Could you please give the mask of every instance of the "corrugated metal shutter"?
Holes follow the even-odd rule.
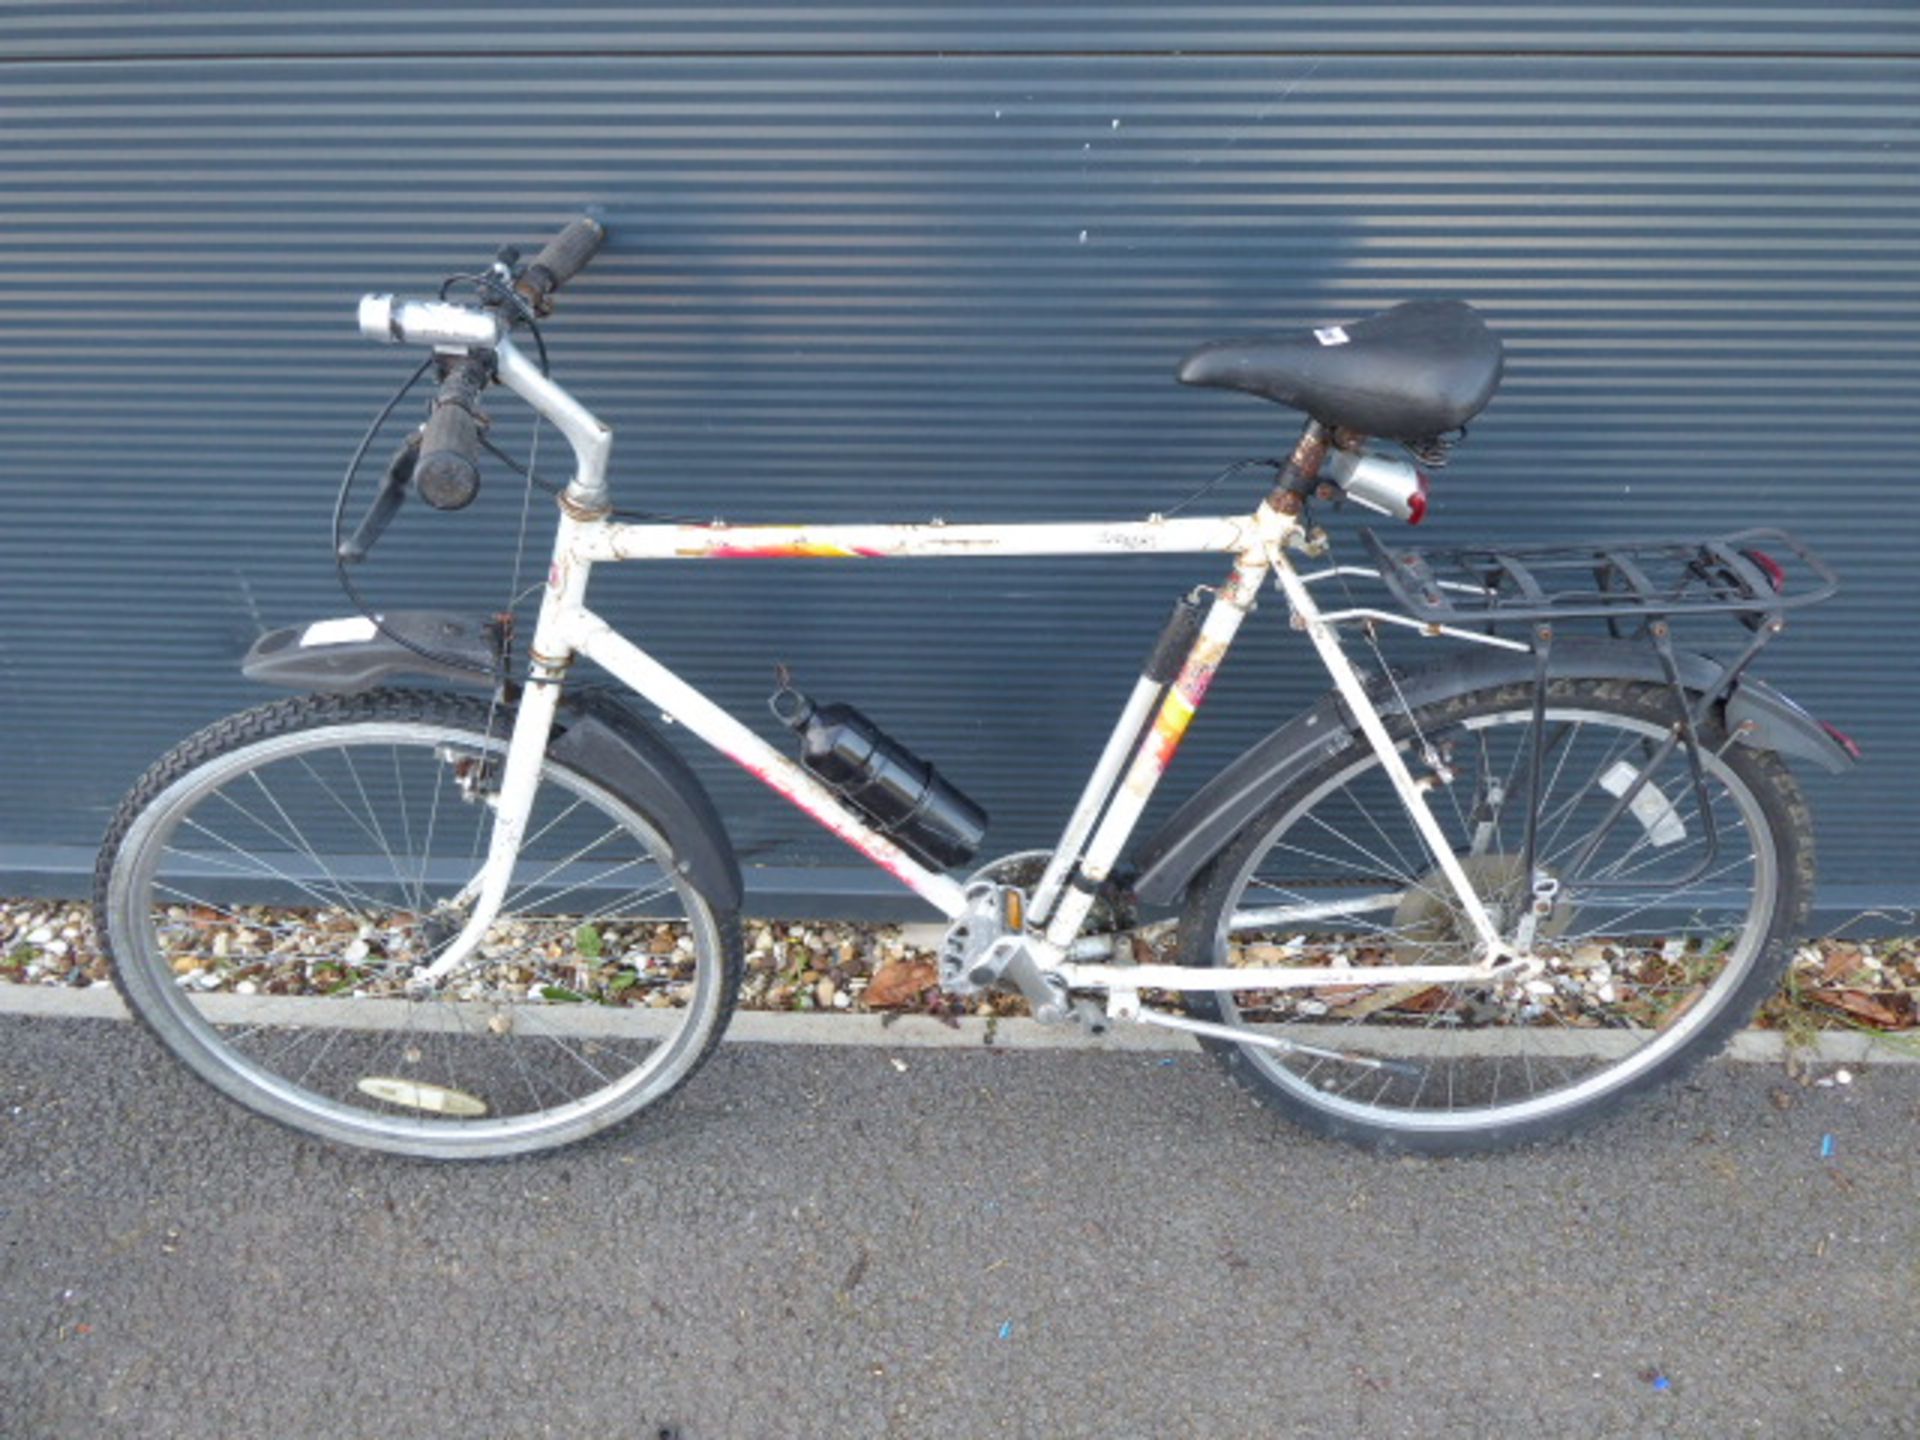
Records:
[[[1161,510],[1228,460],[1285,446],[1292,417],[1248,398],[1181,391],[1168,376],[1186,347],[1219,334],[1345,318],[1414,294],[1461,293],[1482,306],[1510,345],[1507,385],[1440,484],[1432,540],[1704,531],[1747,520],[1791,523],[1841,566],[1847,593],[1794,628],[1762,668],[1862,740],[1871,768],[1839,783],[1813,776],[1830,904],[1910,896],[1919,766],[1912,479],[1920,357],[1920,12],[1905,4],[1808,9],[1795,5],[713,7],[11,7],[2,14],[0,380],[7,388],[0,536],[0,870],[78,867],[131,776],[184,730],[255,698],[231,663],[259,628],[339,611],[322,533],[341,463],[401,365],[353,336],[352,303],[364,289],[420,290],[506,239],[535,242],[585,202],[603,207],[616,238],[551,328],[558,373],[618,428],[615,471],[624,503],[740,519],[1109,517]],[[1068,806],[1170,595],[1218,567],[1160,561],[678,568],[607,573],[595,601],[717,698],[752,714],[781,660],[817,693],[858,702],[991,809],[997,850],[1045,844]],[[520,508],[504,478],[472,513],[407,516],[366,579],[384,603],[494,609],[501,602]],[[1324,685],[1271,608],[1251,625],[1169,783],[1170,798]],[[751,860],[838,866],[847,857],[740,778],[705,769]]]

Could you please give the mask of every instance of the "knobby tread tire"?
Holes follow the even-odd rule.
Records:
[[[1776,753],[1734,744],[1722,756],[1761,803],[1778,860],[1779,886],[1765,940],[1745,976],[1700,1033],[1647,1071],[1575,1107],[1533,1120],[1462,1131],[1430,1132],[1355,1121],[1321,1108],[1278,1086],[1235,1042],[1202,1037],[1202,1047],[1261,1102],[1315,1133],[1375,1151],[1438,1154],[1486,1153],[1549,1141],[1599,1122],[1660,1088],[1683,1079],[1723,1049],[1779,984],[1810,913],[1816,870],[1811,811],[1793,774]],[[1212,938],[1243,866],[1297,800],[1351,763],[1355,752],[1350,747],[1276,794],[1195,879],[1186,895],[1177,954],[1179,964],[1213,965]],[[1679,712],[1667,687],[1635,681],[1579,679],[1549,682],[1548,705],[1576,705],[1664,724],[1675,723]],[[1519,684],[1460,694],[1422,708],[1412,717],[1387,717],[1388,732],[1398,741],[1418,731],[1429,733],[1474,717],[1532,705],[1534,686]],[[1187,1009],[1198,1018],[1217,1022],[1227,1018],[1212,992],[1188,992]],[[1710,751],[1725,742],[1725,732],[1715,721],[1701,728],[1700,741]],[[1364,749],[1368,743],[1355,732],[1355,742]]]
[[[113,815],[95,862],[92,903],[96,934],[118,994],[145,1031],[172,1054],[173,1044],[128,987],[112,947],[109,896],[112,874],[127,834],[143,811],[170,787],[201,766],[238,749],[281,735],[330,726],[385,722],[439,724],[486,734],[490,722],[500,736],[510,729],[511,713],[478,696],[396,686],[343,694],[319,693],[284,697],[219,719],[181,741],[157,760],[136,782]],[[719,940],[721,970],[719,1008],[706,1041],[677,1080],[636,1112],[563,1144],[570,1148],[599,1140],[670,1098],[703,1066],[721,1040],[735,1012],[744,973],[744,946],[738,909],[721,907],[703,894]],[[197,1079],[246,1111],[312,1138],[313,1130],[236,1098],[191,1065],[185,1066]],[[558,1147],[549,1146],[513,1154],[460,1156],[462,1162],[520,1160]],[[615,795],[618,788],[579,766],[566,766]],[[405,1159],[441,1158],[386,1150]]]

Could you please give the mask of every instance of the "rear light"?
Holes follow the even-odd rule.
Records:
[[[1410,525],[1419,525],[1427,515],[1430,492],[1430,479],[1424,471],[1416,471],[1417,481],[1417,489],[1409,501],[1407,521]]]
[[[1321,466],[1320,476],[1338,486],[1348,499],[1370,510],[1417,524],[1426,514],[1429,484],[1426,476],[1406,461],[1372,452],[1336,450],[1330,452]]]
[[[1829,722],[1823,720],[1819,722],[1821,727],[1853,760],[1859,761],[1862,757],[1861,747],[1847,734]]]

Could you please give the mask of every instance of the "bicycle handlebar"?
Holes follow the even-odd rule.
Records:
[[[444,301],[396,301],[391,295],[366,295],[360,302],[358,316],[361,333],[376,340],[432,345],[442,350],[440,385],[425,426],[393,458],[376,497],[351,538],[339,543],[342,563],[362,562],[402,504],[409,485],[433,508],[456,511],[473,502],[481,486],[479,462],[487,420],[479,398],[493,378],[492,354],[518,319],[511,305],[494,300],[479,309]],[[589,216],[568,223],[515,278],[514,288],[534,317],[550,314],[553,294],[579,274],[596,255],[606,239],[605,225]]]
[[[525,268],[515,283],[515,288],[529,303],[537,315],[545,315],[551,308],[550,297],[579,273],[597,254],[606,237],[605,226],[590,217],[582,217],[568,224]]]

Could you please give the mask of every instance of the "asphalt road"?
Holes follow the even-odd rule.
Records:
[[[1795,1089],[1777,1109],[1778,1068],[1729,1064],[1573,1144],[1489,1160],[1384,1160],[1307,1138],[1253,1107],[1197,1057],[728,1046],[667,1111],[582,1150],[528,1162],[454,1169],[333,1152],[250,1117],[203,1092],[127,1023],[0,1017],[0,1435],[141,1437],[718,1436],[1881,1436],[1920,1432],[1919,1066],[1872,1069],[1843,1089]]]

